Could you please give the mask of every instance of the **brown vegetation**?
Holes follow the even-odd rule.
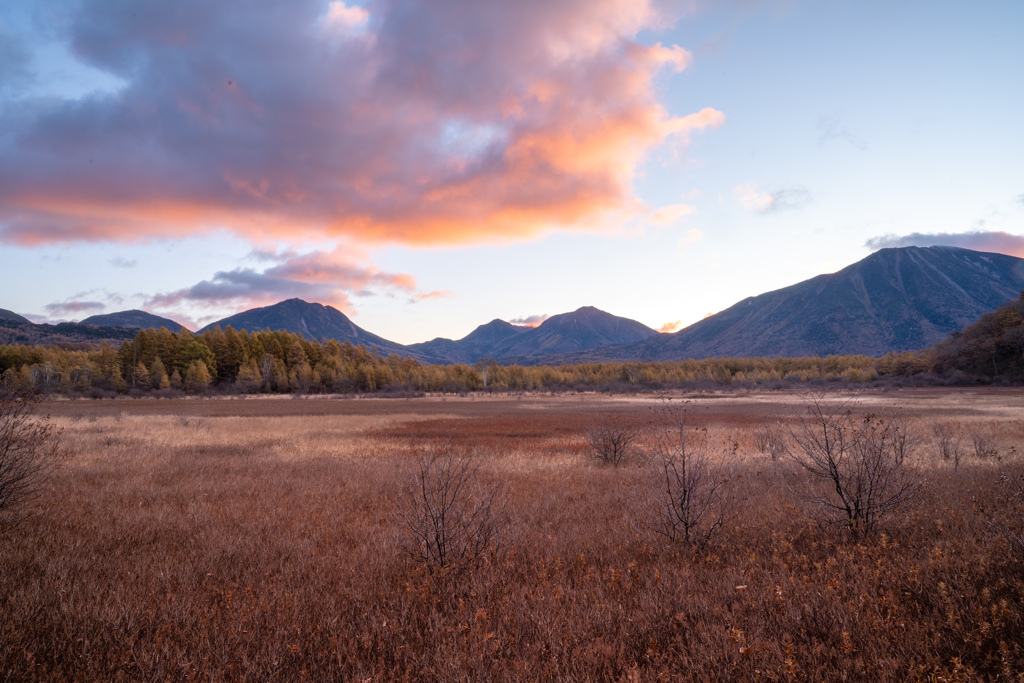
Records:
[[[817,520],[840,521],[855,537],[871,533],[883,516],[894,513],[915,495],[919,486],[910,472],[907,461],[914,442],[900,409],[892,408],[875,413],[864,413],[855,399],[818,394],[804,398],[805,413],[797,423],[788,430],[795,447],[789,453],[801,472],[810,479],[797,484],[799,494],[818,508]]]
[[[671,542],[679,543],[687,549],[705,547],[719,531],[732,511],[728,471],[732,463],[723,458],[713,463],[706,422],[702,416],[695,415],[692,402],[676,403],[666,400],[655,411],[657,418],[653,449],[657,462],[658,497],[657,514],[649,527]]]
[[[609,465],[618,466],[632,454],[637,440],[640,435],[640,429],[636,426],[614,418],[602,417],[602,421],[588,430],[587,435],[587,442],[590,447],[592,456],[599,462]]]
[[[791,394],[714,397],[696,403],[711,465],[730,461],[731,515],[701,550],[665,543],[636,522],[636,509],[661,467],[658,457],[630,459],[617,468],[588,466],[587,429],[608,414],[635,425],[649,422],[654,401],[589,397],[394,400],[222,399],[56,401],[45,406],[65,432],[67,463],[54,474],[32,517],[0,538],[0,671],[4,680],[371,680],[376,681],[587,680],[1017,680],[1024,670],[1024,558],[1015,545],[1024,524],[1020,463],[1012,450],[1024,437],[1024,401],[1016,391],[953,393],[930,391],[863,394],[856,415],[902,404],[907,427],[920,440],[905,464],[923,486],[911,506],[880,520],[875,534],[855,539],[846,531],[819,527],[801,512],[804,501],[783,485],[794,472],[786,457],[774,462],[755,447],[754,430],[766,420],[796,427],[803,404]],[[407,554],[408,529],[399,513],[425,447],[450,439],[453,454],[472,453],[475,483],[487,492],[500,483],[514,542],[504,553],[482,552],[464,572],[439,571]],[[958,469],[942,457],[932,426],[951,419],[986,427],[999,458],[964,453]],[[637,445],[651,453],[655,441],[648,432]]]
[[[495,555],[502,550],[507,521],[503,517],[500,485],[481,485],[478,478],[479,466],[470,453],[457,452],[451,441],[447,440],[419,453],[417,467],[398,513],[408,532],[409,542],[404,545],[406,552],[415,559],[426,564],[429,569],[470,569],[486,552]]]
[[[40,492],[57,463],[58,451],[58,434],[47,418],[35,415],[35,402],[33,398],[20,395],[8,388],[0,385],[0,526],[13,520],[18,507],[28,502]]]

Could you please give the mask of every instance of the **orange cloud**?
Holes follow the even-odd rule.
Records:
[[[658,332],[665,333],[673,333],[678,331],[683,328],[682,320],[676,320],[678,321],[667,322],[658,328]]]
[[[154,8],[131,20],[110,0],[95,0],[67,20],[68,37],[81,60],[125,80],[120,91],[73,102],[32,101],[33,117],[0,111],[0,240],[28,245],[85,241],[134,241],[226,230],[254,239],[300,242],[345,238],[361,242],[432,245],[513,240],[553,229],[595,230],[614,219],[647,212],[633,194],[633,179],[648,152],[667,142],[685,146],[693,133],[722,125],[725,116],[712,108],[684,116],[671,115],[660,103],[653,81],[662,68],[684,69],[693,57],[680,46],[642,45],[635,38],[640,31],[672,24],[650,0],[559,0],[511,5],[503,0],[440,0],[430,3],[379,3],[366,8],[337,1],[295,0],[284,13],[226,1],[208,12],[170,13]]]
[[[509,321],[511,324],[523,327],[536,328],[551,316],[548,314],[535,314],[532,315],[515,318]]]

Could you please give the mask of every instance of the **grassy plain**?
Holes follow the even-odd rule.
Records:
[[[26,521],[0,530],[0,680],[107,680],[612,681],[1021,680],[1024,668],[1024,557],[1012,538],[1024,528],[1024,505],[1007,475],[1022,471],[1016,455],[1024,436],[1024,393],[1007,389],[928,389],[862,394],[864,410],[901,405],[918,443],[909,465],[923,487],[910,506],[883,522],[881,533],[857,541],[841,529],[817,525],[790,485],[791,468],[756,451],[753,433],[764,420],[793,423],[803,407],[798,394],[729,394],[695,399],[690,412],[706,426],[709,446],[727,467],[733,502],[730,520],[707,547],[696,550],[668,543],[641,522],[657,504],[656,465],[640,454],[618,467],[601,466],[588,456],[587,429],[610,420],[642,427],[652,420],[657,399],[590,395],[368,399],[309,398],[60,400],[42,407],[63,430],[66,458]],[[417,450],[444,441],[476,456],[483,482],[501,482],[512,545],[468,566],[439,572],[402,551],[408,534],[396,512],[412,476]],[[987,434],[1002,458],[966,455],[958,469],[940,457],[931,425],[948,419]]]

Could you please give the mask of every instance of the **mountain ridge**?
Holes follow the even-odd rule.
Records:
[[[31,321],[24,317],[6,309],[0,309],[0,320],[21,323],[31,323]]]
[[[401,344],[382,338],[356,325],[344,314],[333,307],[293,298],[268,306],[249,309],[206,325],[196,333],[201,334],[216,327],[225,328],[229,326],[237,330],[258,331],[269,329],[273,331],[282,330],[303,335],[307,338],[322,341],[329,339],[365,346],[384,355],[396,354],[408,356],[427,362],[435,362],[439,360]]]
[[[173,320],[159,316],[137,309],[132,309],[106,314],[100,314],[91,316],[80,321],[81,324],[89,324],[104,327],[118,327],[132,329],[143,329],[150,328],[157,329],[164,327],[171,331],[177,331],[182,328],[188,329],[187,327]]]
[[[1024,259],[1001,254],[941,246],[882,249],[842,269],[746,299],[677,332],[631,344],[609,346],[590,353],[561,355],[550,362],[580,362],[614,360],[658,361],[716,357],[863,355],[880,356],[890,352],[925,349],[1018,295],[1024,287]]]
[[[592,306],[584,306],[574,311],[549,317],[535,328],[522,327],[497,319],[478,327],[461,340],[438,339],[408,346],[458,362],[473,363],[485,357],[507,363],[512,359],[528,363],[531,359],[542,358],[554,353],[563,353],[593,349],[611,343],[623,343],[640,340],[659,333],[637,321],[613,315]]]
[[[535,328],[521,327],[497,318],[481,325],[460,340],[439,338],[406,346],[383,338],[355,325],[345,314],[330,306],[293,299],[245,311],[204,326],[198,334],[218,326],[246,330],[283,330],[321,341],[328,339],[362,345],[383,355],[398,354],[426,363],[474,363],[483,359],[528,365],[615,361],[656,361],[716,357],[863,355],[878,356],[893,352],[928,348],[1024,291],[1024,259],[995,253],[940,246],[884,248],[834,273],[819,275],[789,286],[747,298],[674,334],[662,334],[636,321],[611,314],[591,306],[552,316]],[[140,314],[144,321],[173,321],[140,311],[127,311],[54,326],[40,326],[0,308],[0,324],[9,343],[36,343],[49,338],[58,343],[124,339],[132,327],[95,327],[89,321],[116,321],[123,326]]]

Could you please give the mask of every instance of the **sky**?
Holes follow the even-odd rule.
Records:
[[[0,7],[0,306],[44,323],[139,308],[197,328],[231,314],[294,297],[335,306],[363,328],[400,343],[462,337],[493,318],[534,325],[551,315],[590,305],[671,332],[746,298],[845,267],[884,247],[945,244],[1024,256],[1024,3],[1011,0],[968,3],[927,0],[257,0],[30,0]]]

